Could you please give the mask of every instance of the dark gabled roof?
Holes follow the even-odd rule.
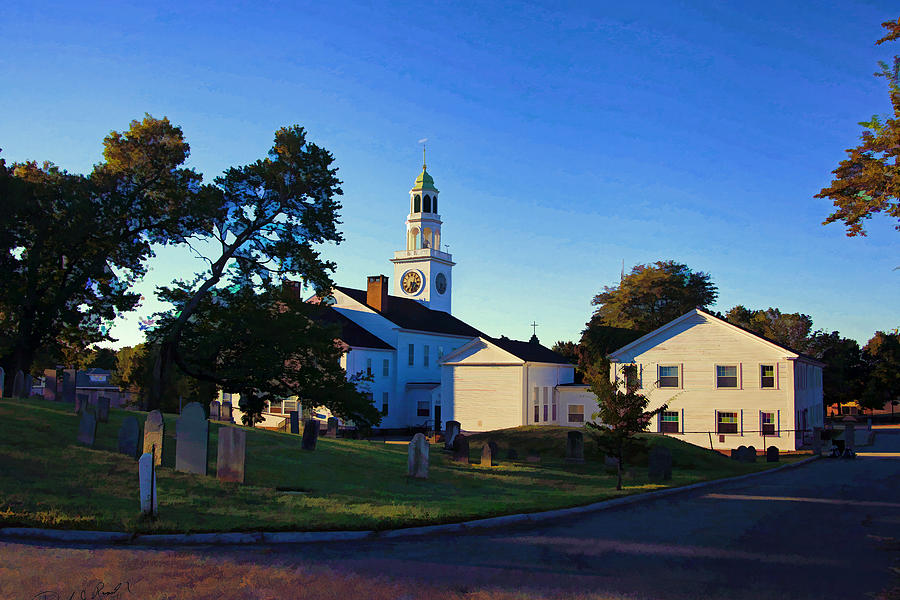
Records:
[[[333,308],[329,307],[322,310],[316,318],[321,321],[336,324],[341,328],[341,333],[339,339],[349,346],[353,347],[394,350],[393,347],[354,322]]]
[[[504,350],[527,362],[537,362],[561,364],[572,364],[568,359],[536,342],[514,340],[503,337],[498,338],[484,338]]]
[[[387,305],[385,310],[377,312],[401,328],[432,333],[471,337],[488,337],[478,330],[446,312],[430,309],[418,301],[390,295],[388,299]],[[369,307],[366,303],[367,291],[340,286],[336,286],[338,290],[360,303]]]

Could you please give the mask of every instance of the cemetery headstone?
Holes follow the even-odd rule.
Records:
[[[513,448],[509,448],[507,451],[507,459],[512,460],[517,460],[519,459],[519,455],[517,450]]]
[[[44,399],[50,401],[57,401],[57,373],[55,369],[45,369],[44,372],[45,383],[43,391]]]
[[[98,421],[103,423],[108,422],[109,418],[110,406],[110,398],[103,396],[99,396],[96,401],[97,415]]]
[[[854,424],[849,422],[845,424],[844,434],[845,446],[845,451],[853,451],[855,448],[855,428]]]
[[[148,515],[154,515],[158,513],[156,476],[155,470],[154,459],[151,453],[143,453],[139,460],[140,503],[142,513]]]
[[[26,373],[24,377],[23,389],[22,393],[22,397],[26,398],[30,398],[32,394],[33,382],[33,377],[30,373]]]
[[[231,402],[226,401],[222,403],[220,414],[220,420],[232,423],[234,422],[233,415],[233,406]]]
[[[584,463],[584,444],[582,431],[570,431],[567,433],[566,454],[566,462]]]
[[[138,442],[139,438],[139,424],[136,416],[130,415],[124,418],[118,433],[118,452],[127,455],[133,459],[138,457],[139,446]]]
[[[424,479],[428,477],[429,459],[429,445],[425,436],[421,433],[417,433],[412,439],[408,448],[408,476],[411,477]]]
[[[164,430],[164,422],[162,414],[160,410],[153,410],[147,416],[144,427],[143,448],[143,453],[150,453],[151,449],[155,448],[154,457],[156,467],[161,464],[163,448]]]
[[[755,463],[757,460],[757,452],[755,447],[751,445],[746,448],[744,455],[744,462],[751,463]]]
[[[207,475],[207,461],[209,429],[209,424],[202,406],[197,402],[192,402],[183,408],[182,412],[176,423],[176,457],[175,470],[178,471],[203,475]]]
[[[76,394],[74,408],[75,414],[80,414],[88,410],[89,404],[89,395],[80,393]]]
[[[333,438],[337,438],[338,432],[338,419],[335,417],[329,417],[327,421],[327,426],[326,437]]]
[[[664,481],[671,480],[672,476],[672,465],[673,461],[671,451],[667,448],[660,445],[656,445],[651,448],[648,459],[648,476],[651,481]]]
[[[460,432],[460,423],[457,421],[446,421],[445,438],[445,449],[452,449],[454,442],[455,438]]]
[[[314,451],[316,447],[320,427],[318,419],[310,419],[304,422],[304,426],[301,443],[302,450]]]
[[[741,462],[746,462],[745,456],[747,451],[747,447],[741,444],[736,450],[732,450],[732,458]]]
[[[217,473],[217,478],[221,481],[228,481],[240,483],[244,481],[246,445],[246,432],[242,429],[231,427],[221,427],[218,432]]]
[[[779,462],[779,449],[775,446],[769,446],[766,451],[766,462]]]
[[[24,388],[24,374],[22,370],[18,370],[15,375],[13,385],[13,390],[12,397],[25,397]]]
[[[5,373],[4,369],[0,366],[0,397],[6,397],[7,395],[5,385]]]
[[[210,401],[210,417],[209,415],[210,420],[220,420],[220,402],[216,400]]]
[[[290,433],[295,434],[300,434],[299,411],[289,411],[290,427]]]
[[[494,466],[497,464],[494,455],[493,449],[490,442],[484,444],[482,448],[481,463],[482,466]]]
[[[95,439],[97,424],[96,415],[92,412],[87,410],[82,412],[78,428],[77,441],[89,447],[93,447]]]
[[[62,391],[63,401],[65,402],[74,403],[76,396],[76,369],[65,369],[63,372]]]
[[[821,455],[822,447],[822,428],[818,427],[814,427],[813,430],[812,443],[812,447],[813,455],[817,456]]]
[[[469,465],[469,442],[465,435],[457,434],[454,439],[453,446],[453,454],[452,461]]]

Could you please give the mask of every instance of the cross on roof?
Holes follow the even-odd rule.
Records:
[[[536,335],[536,327],[539,325],[535,322],[534,321],[531,325],[533,328],[533,334]]]

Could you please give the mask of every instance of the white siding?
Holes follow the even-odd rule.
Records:
[[[461,429],[469,431],[484,431],[518,426],[522,424],[522,374],[523,370],[521,366],[462,366],[457,365],[444,367],[452,384],[453,410],[453,418],[461,423]]]

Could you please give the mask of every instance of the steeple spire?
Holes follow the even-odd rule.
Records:
[[[426,158],[426,148],[423,143],[423,172],[427,169]]]

